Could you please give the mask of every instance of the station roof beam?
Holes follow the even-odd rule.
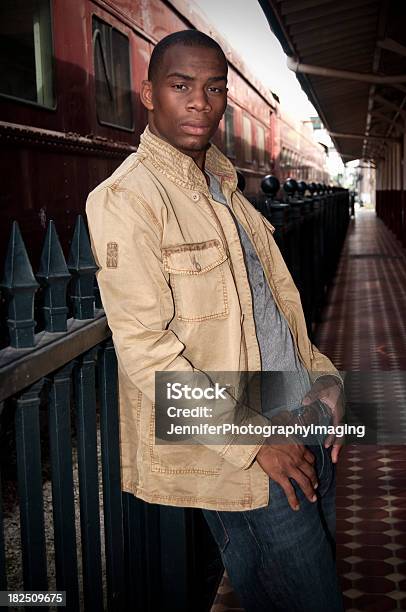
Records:
[[[404,25],[406,18],[406,2],[402,0],[298,0],[258,0],[270,24],[288,57],[288,67],[295,71],[298,79],[320,116],[344,161],[360,158],[371,158],[378,159],[384,155],[387,145],[399,139],[405,133],[406,107],[406,31]]]

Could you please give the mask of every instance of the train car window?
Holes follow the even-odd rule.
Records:
[[[224,117],[225,123],[225,153],[228,157],[232,158],[236,158],[235,149],[235,144],[234,121],[234,107],[228,105],[226,109]]]
[[[93,42],[97,115],[100,123],[132,131],[133,127],[133,119],[130,70],[129,41],[127,37],[109,24],[93,16]]]
[[[244,156],[246,162],[252,162],[252,139],[251,126],[251,122],[248,116],[243,115],[243,134]]]
[[[1,0],[0,5],[0,95],[7,96],[51,108],[54,107],[52,39],[50,0]]]
[[[256,126],[257,136],[257,142],[258,158],[258,162],[260,166],[264,166],[265,162],[265,131],[263,127],[259,125]]]

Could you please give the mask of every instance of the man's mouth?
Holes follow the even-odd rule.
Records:
[[[181,124],[180,127],[184,132],[190,135],[203,135],[207,134],[210,130],[211,128],[212,127],[206,124],[194,124],[192,123],[188,124],[184,123],[186,124]]]

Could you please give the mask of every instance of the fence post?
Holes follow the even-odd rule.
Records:
[[[4,277],[1,285],[6,291],[9,297],[7,325],[9,329],[10,341],[10,346],[16,348],[26,348],[34,346],[34,331],[35,327],[34,312],[34,295],[39,285],[35,279],[25,246],[17,222],[13,222],[12,231],[9,243],[5,262]]]
[[[146,525],[144,507],[145,502],[137,498],[132,494],[124,492],[122,497],[123,501],[124,535],[125,570],[126,574],[126,610],[131,610],[138,612],[152,612],[148,602],[148,597],[147,580],[148,574],[146,566]]]
[[[18,397],[15,418],[18,480],[18,487],[20,502],[20,513],[24,590],[47,590],[48,586],[47,577],[47,567],[43,504],[39,415],[40,395],[43,384],[43,378]]]
[[[125,586],[124,573],[124,543],[120,464],[117,377],[117,362],[113,344],[110,339],[102,347],[98,358],[99,372],[100,418],[100,425],[102,456],[105,541],[108,610],[116,612],[123,610],[125,606],[124,597]]]
[[[73,317],[81,320],[94,318],[94,276],[98,268],[95,262],[85,224],[81,215],[79,215],[76,223],[67,265],[70,272],[73,276],[71,290],[71,297],[73,305]]]
[[[68,270],[60,243],[55,228],[54,222],[51,220],[48,226],[47,232],[41,256],[40,266],[37,277],[45,288],[44,293],[44,304],[43,308],[45,324],[45,330],[51,332],[62,332],[67,330],[67,317],[68,309],[66,303],[66,290],[68,282],[71,277]]]
[[[95,384],[95,365],[96,347],[88,351],[78,360],[75,369],[75,393],[77,436],[78,442],[78,455],[81,531],[83,579],[85,608],[94,612],[103,610],[103,598],[101,564],[100,520],[99,501],[99,489],[97,443],[96,397]]]
[[[79,594],[77,564],[76,539],[74,496],[70,415],[70,391],[73,362],[71,362],[49,377],[50,384],[48,413],[49,417],[50,451],[52,476],[52,492],[55,550],[56,588],[67,592],[66,608],[67,612],[79,610]]]
[[[290,206],[289,213],[289,247],[288,266],[293,279],[303,299],[305,289],[304,278],[304,264],[301,254],[303,238],[302,234],[303,220],[302,207],[303,201],[294,197],[297,188],[297,184],[296,180],[290,178],[285,181],[283,188],[287,196],[287,200]]]
[[[192,543],[187,539],[192,535],[192,531],[188,526],[188,509],[166,506],[160,506],[160,520],[162,576],[162,602],[168,612],[189,612],[193,603],[190,599],[191,584],[189,582],[193,576],[189,564],[192,557],[188,553]]]

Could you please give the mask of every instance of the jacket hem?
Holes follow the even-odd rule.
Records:
[[[227,500],[219,498],[184,496],[167,496],[160,494],[150,493],[138,486],[128,483],[124,483],[122,487],[124,492],[132,494],[136,497],[146,502],[179,507],[187,507],[223,511],[239,511],[250,510],[268,506],[269,486],[263,499],[254,501],[251,496],[244,496],[243,498],[235,500]]]

